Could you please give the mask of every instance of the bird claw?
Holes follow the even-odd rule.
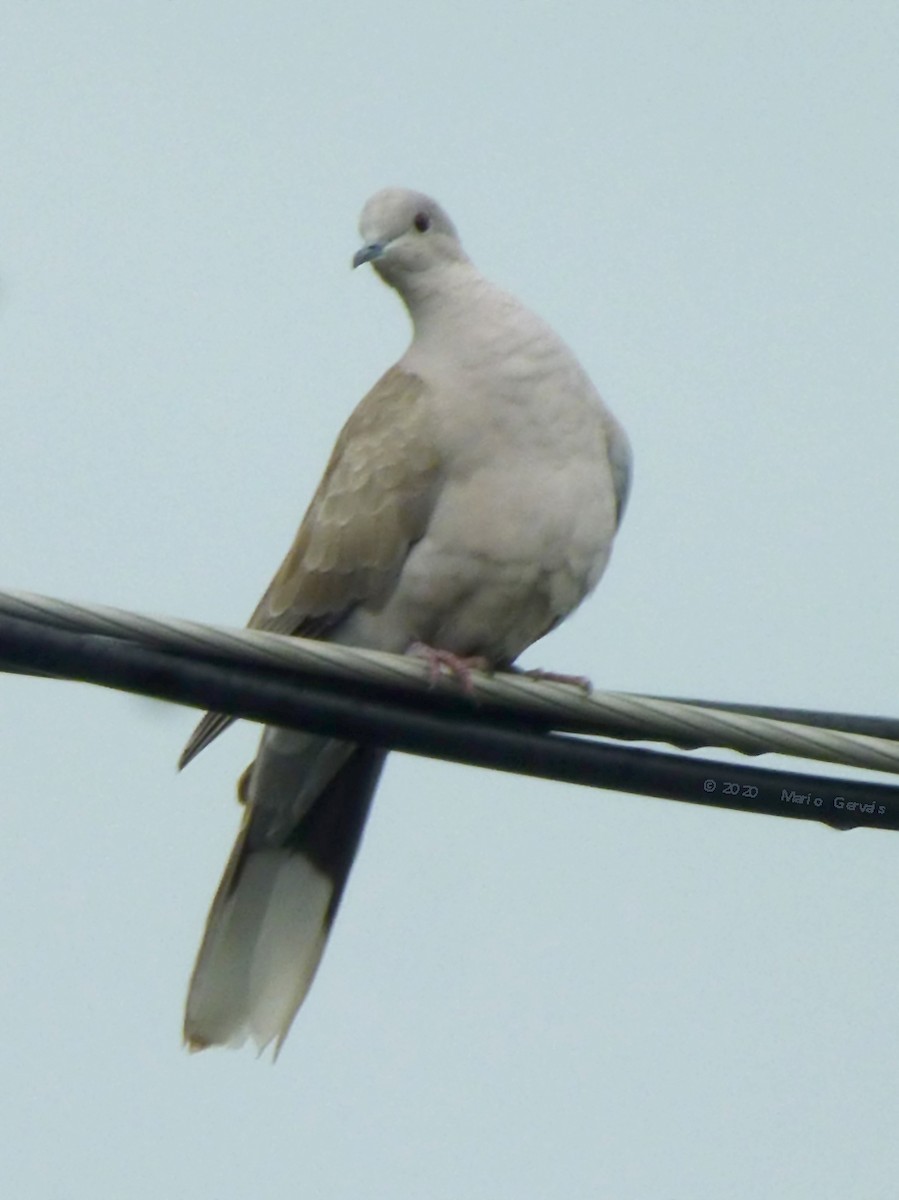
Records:
[[[552,682],[559,683],[574,687],[588,695],[593,691],[592,681],[587,676],[561,673],[539,669],[519,670],[519,673],[526,677],[541,682]]]
[[[420,642],[413,642],[407,650],[408,654],[423,659],[427,665],[430,685],[435,686],[440,679],[448,675],[459,683],[465,693],[471,695],[474,691],[472,672],[489,670],[489,664],[483,656],[459,656],[449,651],[439,649]]]

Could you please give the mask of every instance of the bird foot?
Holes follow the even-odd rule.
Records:
[[[561,673],[539,669],[532,669],[524,670],[516,668],[517,672],[528,678],[538,681],[555,682],[575,687],[586,694],[590,694],[593,689],[591,680],[587,676]]]
[[[407,650],[408,654],[423,659],[427,665],[430,685],[434,686],[442,678],[447,675],[456,680],[461,686],[465,693],[471,695],[474,691],[472,672],[489,670],[489,664],[483,656],[459,656],[449,651],[439,649],[420,642],[413,642]]]

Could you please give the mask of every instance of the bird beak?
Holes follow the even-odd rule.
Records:
[[[357,251],[353,258],[352,263],[353,269],[363,264],[377,259],[383,255],[385,247],[382,243],[371,243],[364,246]]]

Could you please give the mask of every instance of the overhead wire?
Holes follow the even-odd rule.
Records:
[[[890,728],[887,718],[858,718],[860,733],[848,728],[851,716],[599,691],[587,694],[572,685],[507,673],[472,673],[469,688],[450,678],[433,681],[425,664],[414,658],[255,631],[230,629],[10,591],[0,592],[0,669],[101,684],[212,710],[487,767],[670,799],[822,821],[837,827],[899,828],[899,786],[868,779],[848,780],[621,745],[620,741],[663,742],[682,749],[722,748],[754,756],[771,753],[899,774],[899,743],[869,730]]]

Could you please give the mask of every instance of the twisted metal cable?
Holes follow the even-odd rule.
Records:
[[[729,701],[713,701],[682,697],[658,697],[662,699],[675,700],[679,703],[713,709],[766,717],[780,721],[786,721],[829,729],[862,734],[890,740],[899,740],[899,718],[887,717],[768,705],[752,704]]]
[[[506,674],[492,674],[472,673],[471,707],[524,720],[545,729],[591,734],[620,739],[670,743],[681,748],[720,747],[751,755],[775,753],[899,774],[899,745],[888,738],[774,718],[695,702],[599,691],[586,695],[573,686]],[[427,666],[413,658],[274,634],[209,626],[182,620],[154,618],[103,606],[75,604],[23,592],[0,591],[0,615],[72,632],[118,638],[204,661],[227,660],[364,687],[373,696],[380,690],[433,692]],[[458,702],[459,688],[446,688]]]

